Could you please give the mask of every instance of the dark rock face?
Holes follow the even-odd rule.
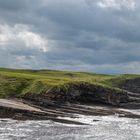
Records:
[[[112,105],[116,105],[118,106],[121,104],[119,103],[124,103],[128,102],[128,97],[126,92],[124,91],[120,91],[113,89],[112,89],[105,87],[105,88],[102,86],[84,83],[80,83],[82,84],[72,84],[68,86],[67,90],[62,89],[64,88],[54,89],[48,93],[43,95],[42,94],[40,99],[40,97],[27,96],[27,98],[34,99],[39,99],[40,101],[47,100],[54,101],[60,103],[67,103],[65,102],[74,103],[103,103]]]
[[[126,80],[119,85],[119,89],[120,88],[127,92],[129,98],[129,102],[127,104],[123,104],[123,107],[128,108],[135,109],[139,109],[140,107],[140,78],[135,78],[137,79]]]
[[[119,88],[124,89],[128,91],[136,93],[140,93],[140,78],[135,78],[137,79],[126,80],[119,85]]]
[[[80,102],[89,103],[93,103],[97,102],[109,104],[114,105],[118,105],[123,102],[127,102],[127,94],[124,92],[115,92],[117,91],[112,89],[106,88],[104,88],[101,86],[86,84],[82,84],[80,85],[76,85],[72,86],[68,92],[67,100],[70,101],[76,100],[76,101]]]

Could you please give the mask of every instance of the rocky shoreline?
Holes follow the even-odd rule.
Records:
[[[131,111],[126,111],[121,109],[123,108],[112,106],[113,105],[101,104],[85,104],[75,103],[77,104],[72,103],[68,103],[62,104],[54,102],[46,101],[44,102],[46,103],[40,102],[38,102],[34,100],[16,99],[0,99],[0,118],[10,118],[18,120],[51,120],[62,123],[75,124],[79,125],[83,125],[85,123],[75,122],[77,121],[72,121],[65,119],[65,117],[69,117],[73,118],[75,117],[74,114],[88,115],[93,116],[101,116],[116,115],[119,117],[136,118],[140,118],[140,115],[131,113]],[[59,118],[60,116],[61,118],[61,119]]]
[[[18,98],[0,99],[0,118],[10,118],[20,120],[52,120],[57,122],[77,124],[83,124],[78,122],[65,119],[63,118],[70,117],[75,117],[74,113],[75,114],[87,115],[96,116],[102,116],[115,115],[119,117],[136,118],[140,118],[140,114],[134,113],[130,109],[140,109],[140,90],[138,80],[135,85],[130,81],[126,81],[126,84],[119,85],[119,89],[115,88],[103,87],[103,86],[86,83],[69,84],[65,88],[61,87],[52,89],[48,93],[40,94],[33,94],[29,93],[22,97]],[[128,86],[128,91],[127,89]]]

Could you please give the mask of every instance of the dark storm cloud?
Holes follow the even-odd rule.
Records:
[[[107,73],[121,73],[121,69],[123,73],[132,72],[140,73],[139,71],[132,68],[135,67],[140,63],[140,58],[139,54],[140,50],[140,32],[139,28],[140,22],[140,12],[139,10],[140,4],[138,0],[126,0],[125,3],[120,1],[114,0],[114,4],[106,0],[66,0],[4,0],[0,0],[0,67],[45,68],[55,69],[74,70],[82,71],[83,70]],[[9,43],[12,39],[12,44],[4,44],[3,39],[5,41],[7,36]],[[38,43],[37,45],[31,42],[35,38]],[[20,35],[26,33],[30,39],[27,37]],[[8,35],[7,27],[10,31],[10,38]],[[44,50],[44,46],[42,47],[45,41],[46,52]],[[17,61],[17,63],[11,64],[11,61]],[[137,6],[134,6],[134,1]],[[23,27],[24,24],[27,28]],[[7,59],[5,59],[7,53]],[[17,41],[14,39],[17,38]]]

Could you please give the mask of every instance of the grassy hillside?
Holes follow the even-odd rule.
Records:
[[[107,75],[91,73],[81,72],[67,72],[63,71],[43,70],[22,70],[10,69],[0,68],[0,97],[10,97],[8,96],[14,97],[18,97],[23,96],[27,94],[46,94],[50,92],[51,90],[55,89],[59,90],[59,88],[62,89],[67,90],[68,86],[75,83],[75,84],[82,83],[87,83],[95,85],[99,85],[103,87],[112,88],[110,89],[118,87],[118,85],[128,79],[134,79],[140,77],[139,75]]]

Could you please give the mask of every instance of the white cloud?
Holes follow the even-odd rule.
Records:
[[[7,47],[5,46],[10,46],[11,48],[10,44],[15,44],[15,45],[20,43],[21,45],[22,43],[22,47],[25,46],[23,47],[34,49],[39,49],[41,51],[46,52],[48,50],[48,46],[46,45],[48,45],[47,40],[42,37],[38,34],[31,31],[29,27],[25,25],[18,24],[13,27],[6,25],[0,25],[0,47],[4,49]],[[20,45],[19,47],[21,47]]]
[[[135,0],[101,0],[97,2],[97,5],[102,8],[112,8],[118,10],[125,8],[130,10],[134,10],[136,6],[136,4]]]

